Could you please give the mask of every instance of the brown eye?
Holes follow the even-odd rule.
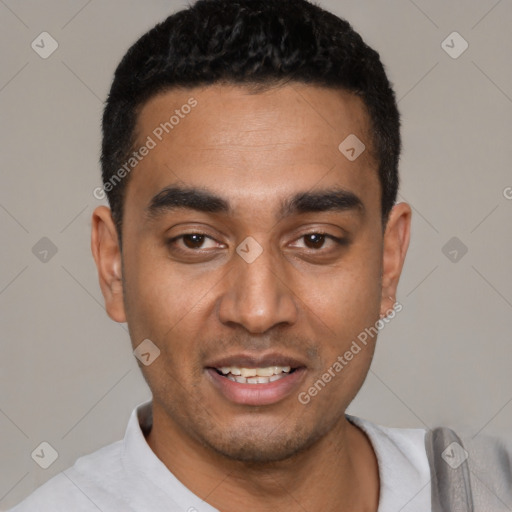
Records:
[[[325,241],[326,236],[324,234],[316,233],[312,233],[314,234],[309,234],[304,236],[305,243],[306,247],[313,249],[320,249],[323,245]]]
[[[217,242],[211,237],[203,233],[185,233],[175,237],[166,241],[166,244],[171,252],[175,254],[188,255],[196,255],[203,254],[207,252],[211,253],[214,249],[219,248],[219,243]]]
[[[204,242],[205,237],[204,235],[196,234],[189,234],[187,235],[183,235],[182,240],[183,238],[183,244],[188,248],[193,249],[197,249],[201,247]]]
[[[298,238],[296,242],[291,246],[312,251],[313,253],[318,252],[319,254],[323,254],[334,251],[349,244],[349,240],[345,238],[339,238],[327,233],[319,232],[313,232],[311,233],[305,234]]]

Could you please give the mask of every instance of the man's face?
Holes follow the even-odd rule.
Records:
[[[121,321],[125,313],[134,347],[149,338],[161,351],[153,364],[141,367],[154,396],[154,407],[164,414],[169,428],[228,457],[243,460],[280,460],[308,447],[344,420],[344,411],[359,390],[368,372],[375,341],[369,343],[306,405],[299,400],[299,394],[309,389],[350,347],[359,334],[378,320],[380,311],[391,308],[382,287],[384,249],[377,164],[371,152],[369,120],[361,100],[350,93],[296,84],[252,95],[242,87],[216,86],[163,93],[143,105],[138,120],[136,149],[146,143],[149,135],[156,144],[131,173],[124,202],[122,264],[124,301],[122,314],[110,315]],[[366,145],[366,150],[352,162],[337,146],[353,133]],[[166,133],[156,129],[192,98],[198,102]],[[262,380],[255,384],[253,374],[257,367]]]

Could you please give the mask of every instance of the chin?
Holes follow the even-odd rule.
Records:
[[[323,431],[308,431],[296,424],[291,427],[288,423],[286,431],[278,426],[264,429],[260,426],[248,427],[229,432],[224,430],[215,436],[211,430],[203,440],[204,444],[220,455],[228,459],[250,464],[262,464],[273,463],[287,460],[302,453],[312,446],[324,435]]]

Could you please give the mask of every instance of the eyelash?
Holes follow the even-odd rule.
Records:
[[[306,233],[300,236],[297,240],[303,239],[308,236],[317,235],[322,236],[326,238],[331,240],[340,246],[344,246],[348,245],[349,241],[344,238],[339,238],[329,234],[329,233],[318,231],[313,231],[315,232]],[[166,245],[172,248],[175,244],[175,242],[188,236],[198,235],[215,241],[215,239],[211,237],[204,233],[198,232],[190,232],[172,238],[166,241]],[[184,253],[199,253],[204,252],[209,250],[194,249],[186,248],[187,249],[179,248],[177,250]],[[322,247],[318,249],[306,248],[307,249],[314,252],[321,252],[324,248]]]

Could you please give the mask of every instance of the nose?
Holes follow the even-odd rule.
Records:
[[[234,268],[226,276],[225,287],[218,306],[218,313],[220,321],[226,325],[235,324],[242,326],[248,331],[255,334],[262,334],[280,324],[292,325],[296,322],[298,317],[297,302],[292,291],[291,280],[290,276],[286,274],[285,262],[279,260],[279,256],[268,249],[264,249],[262,253],[253,261],[249,263],[237,254],[232,255]]]

